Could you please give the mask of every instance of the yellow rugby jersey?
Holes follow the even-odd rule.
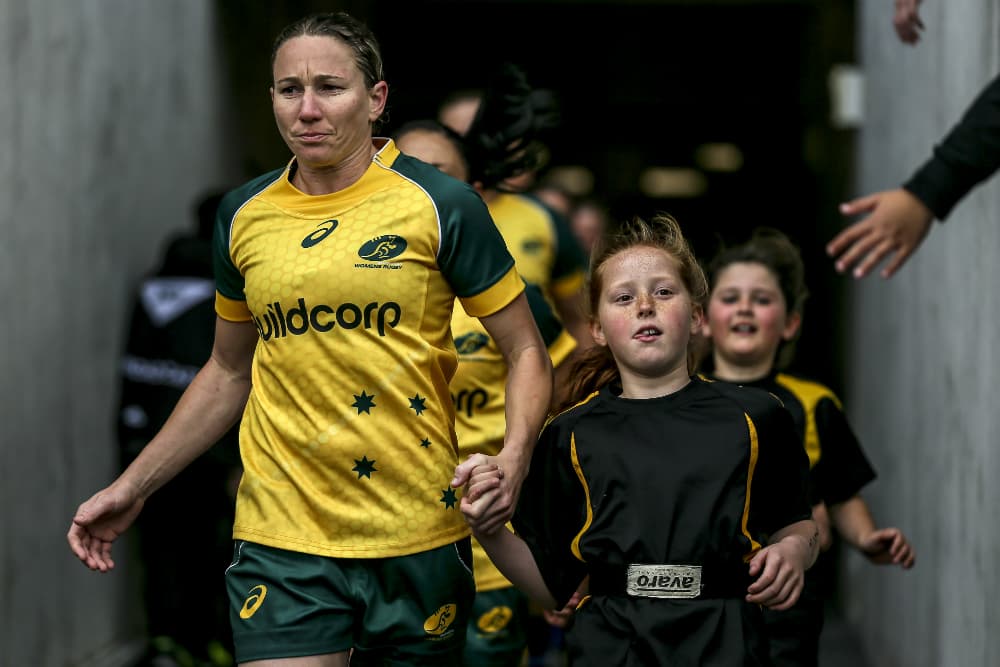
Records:
[[[500,192],[488,202],[489,211],[514,257],[518,272],[526,281],[540,286],[548,299],[568,297],[582,288],[587,268],[587,262],[578,244],[572,236],[566,221],[538,200],[528,195]]]
[[[456,428],[458,436],[460,460],[479,452],[494,456],[503,448],[506,427],[505,410],[505,386],[507,378],[507,367],[500,350],[478,319],[470,317],[456,306],[452,320],[452,329],[459,355],[458,369],[451,383],[451,392],[456,410]],[[565,360],[576,347],[576,341],[563,327],[546,301],[538,287],[529,282],[525,291],[535,319],[554,366]],[[512,586],[493,564],[483,548],[473,539],[474,571],[477,591],[487,591]]]
[[[523,282],[480,197],[467,185],[398,152],[391,140],[377,139],[378,152],[361,180],[339,192],[321,196],[307,196],[289,182],[295,161],[228,194],[221,204],[214,243],[218,315],[232,321],[254,321],[260,334],[252,365],[252,387],[239,432],[244,471],[237,498],[233,537],[291,550],[336,557],[387,557],[420,552],[455,541],[469,533],[450,485],[457,459],[454,412],[448,389],[458,361],[449,326],[457,297],[468,312],[479,317],[498,311],[523,291]]]

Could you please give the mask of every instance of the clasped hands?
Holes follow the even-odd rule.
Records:
[[[478,453],[472,455],[457,466],[451,486],[455,488],[463,488],[464,492],[460,502],[460,509],[475,534],[487,535],[504,526],[512,517],[523,477],[520,473],[519,466],[507,462],[502,455],[492,456]]]

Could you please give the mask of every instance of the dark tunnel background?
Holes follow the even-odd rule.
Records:
[[[853,1],[763,0],[607,1],[427,0],[324,3],[304,0],[277,2],[250,13],[236,0],[219,0],[247,178],[285,163],[289,155],[276,133],[267,97],[270,42],[282,25],[312,11],[346,10],[369,23],[381,43],[391,95],[383,135],[409,120],[434,116],[441,101],[451,90],[481,87],[490,67],[505,59],[521,65],[535,86],[553,89],[561,101],[563,122],[552,144],[548,172],[567,165],[585,165],[593,175],[592,194],[606,201],[615,219],[666,211],[678,218],[699,257],[707,259],[720,244],[742,241],[756,225],[768,225],[785,231],[803,250],[810,293],[794,369],[842,390],[840,336],[844,278],[836,274],[822,247],[845,222],[837,212],[837,204],[850,194],[854,130],[833,125],[828,78],[832,67],[855,62]],[[650,197],[639,188],[644,169],[651,167],[693,170],[703,187],[695,195]],[[698,148],[710,142],[736,145],[743,161],[737,171],[714,171],[698,166]]]

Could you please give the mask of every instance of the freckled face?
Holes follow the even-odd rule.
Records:
[[[436,132],[425,130],[412,130],[395,140],[397,147],[401,152],[412,156],[436,167],[443,172],[465,182],[468,178],[468,173],[463,159],[455,145],[446,137]]]
[[[302,165],[315,168],[336,166],[355,153],[370,150],[372,124],[384,111],[387,89],[385,82],[379,82],[371,89],[366,88],[363,76],[354,59],[353,51],[337,38],[325,36],[299,36],[286,41],[278,50],[273,69],[274,83],[270,91],[275,118],[281,136]]]
[[[700,324],[700,315],[692,305],[687,289],[680,276],[675,260],[661,249],[639,246],[622,251],[605,261],[601,268],[602,287],[596,311],[597,319],[591,326],[592,334],[598,344],[608,346],[617,363],[626,393],[630,385],[665,379],[675,380],[688,377],[687,362],[688,342]]]
[[[729,265],[719,273],[709,301],[708,314],[702,333],[711,338],[715,356],[729,364],[742,367],[757,366],[769,371],[781,341],[792,338],[797,330],[798,318],[789,318],[786,302],[775,276],[766,266],[755,262],[738,262]]]

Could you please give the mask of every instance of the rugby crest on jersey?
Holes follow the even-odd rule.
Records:
[[[376,237],[363,244],[359,249],[357,254],[367,262],[363,263],[356,263],[354,268],[402,269],[402,263],[390,263],[389,260],[399,257],[407,249],[407,241],[401,236],[390,234]]]

